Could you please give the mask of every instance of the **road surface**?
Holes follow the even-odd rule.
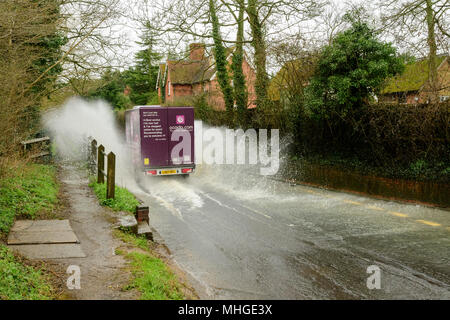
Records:
[[[250,173],[251,169],[244,166],[204,166],[199,167],[196,173],[187,179],[180,177],[150,177],[140,184],[138,195],[150,208],[150,223],[161,235],[177,263],[195,279],[203,298],[218,299],[450,299],[450,214],[448,210],[381,200],[282,182]],[[380,267],[380,289],[368,289],[367,284],[367,268],[373,265]]]

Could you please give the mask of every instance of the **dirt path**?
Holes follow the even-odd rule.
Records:
[[[124,244],[119,240],[114,238],[112,234],[112,224],[115,220],[112,212],[100,206],[96,197],[88,186],[88,177],[85,170],[72,163],[61,163],[59,177],[61,184],[62,194],[66,203],[64,215],[69,221],[80,242],[86,258],[56,259],[49,262],[55,265],[63,272],[71,265],[79,266],[81,271],[81,290],[68,290],[65,286],[65,282],[70,275],[61,274],[60,278],[63,283],[64,296],[74,299],[90,300],[137,299],[137,294],[133,291],[121,291],[120,289],[130,281],[130,273],[125,270],[126,262],[123,257],[114,254],[115,248]]]

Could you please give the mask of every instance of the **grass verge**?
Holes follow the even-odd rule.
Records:
[[[135,248],[131,250],[116,249],[116,253],[122,255],[130,262],[130,266],[133,277],[130,284],[123,289],[127,290],[136,289],[140,294],[140,299],[145,300],[179,300],[186,299],[183,289],[184,285],[178,280],[176,276],[161,259],[156,256],[150,248],[147,239],[119,230],[115,230],[113,235]],[[142,250],[137,250],[137,248]]]
[[[14,255],[6,246],[0,244],[0,300],[48,300],[53,299],[53,290],[48,280],[41,271],[29,266],[25,265],[18,256]]]
[[[50,165],[36,164],[28,164],[15,169],[14,172],[5,177],[0,180],[0,232],[7,235],[14,221],[15,217],[30,219],[47,216],[53,212],[58,201],[58,193],[59,187],[56,181],[56,168]]]
[[[9,173],[0,179],[0,239],[6,238],[16,218],[31,219],[50,217],[54,215],[58,201],[59,186],[56,180],[56,169],[53,165],[33,164],[19,164],[9,169]],[[55,298],[49,277],[39,268],[27,265],[26,261],[14,253],[4,245],[0,243],[0,299],[5,300],[47,300]]]
[[[123,290],[130,290],[135,289],[139,292],[141,300],[178,300],[187,299],[184,291],[185,285],[179,281],[177,277],[166,264],[157,254],[152,251],[149,245],[149,241],[143,236],[139,236],[122,230],[116,229],[112,232],[114,236],[130,246],[116,249],[116,254],[122,255],[128,260],[132,275],[132,280]],[[131,192],[124,188],[116,186],[115,193],[115,199],[106,199],[106,184],[99,184],[92,178],[89,185],[97,196],[101,205],[109,207],[115,211],[123,211],[133,213],[139,202]]]
[[[139,202],[131,192],[124,188],[120,187],[116,185],[115,190],[115,199],[106,199],[106,183],[102,184],[99,184],[92,179],[89,185],[93,190],[99,200],[100,204],[103,206],[111,207],[110,208],[115,211],[123,211],[133,213],[137,205],[139,205]]]

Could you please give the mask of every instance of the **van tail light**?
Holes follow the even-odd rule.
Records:
[[[192,168],[184,168],[183,170],[182,168],[182,173],[192,173]]]
[[[155,170],[150,170],[146,172],[148,173],[146,174],[156,175],[157,173],[157,171]]]

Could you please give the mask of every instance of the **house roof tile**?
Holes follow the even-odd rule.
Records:
[[[429,59],[424,59],[407,64],[405,69],[403,73],[395,76],[387,80],[387,82],[384,88],[381,92],[383,94],[402,92],[417,91],[426,83],[428,79],[429,67]],[[446,58],[446,56],[437,56],[436,59],[436,65],[439,67]]]

